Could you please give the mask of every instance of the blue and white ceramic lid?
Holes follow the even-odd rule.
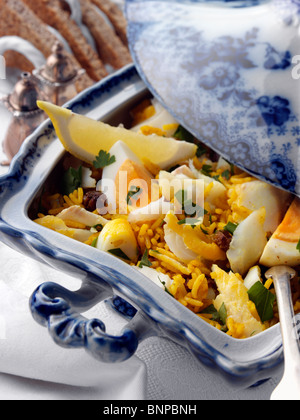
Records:
[[[126,0],[126,11],[130,49],[139,73],[151,91],[185,128],[228,160],[256,176],[300,196],[300,6],[300,0],[234,0],[224,1]]]

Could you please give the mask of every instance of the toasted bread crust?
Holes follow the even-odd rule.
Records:
[[[132,60],[127,44],[126,27],[126,20],[121,10],[110,0],[79,0],[81,4],[83,23],[88,27],[97,47],[97,51],[88,43],[80,28],[70,17],[70,10],[62,0],[0,0],[1,15],[6,17],[0,20],[0,36],[17,36],[30,42],[44,55],[45,59],[52,53],[52,47],[59,39],[55,32],[51,30],[52,26],[64,38],[69,45],[72,53],[67,52],[76,70],[83,68],[87,71],[76,82],[77,91],[81,91],[109,74],[105,65],[110,65],[113,69],[118,69],[131,62]],[[32,71],[34,67],[29,58],[19,52],[10,50],[5,52],[6,66],[18,68],[23,71]],[[107,16],[112,25],[102,16],[99,10]]]
[[[45,24],[20,0],[0,0],[1,13],[5,16],[5,19],[1,19],[0,30],[0,36],[12,35],[16,35],[29,41],[38,49],[43,53],[45,57],[51,54],[51,47],[58,39],[50,32]],[[46,38],[47,42],[44,42]]]
[[[131,56],[128,49],[121,40],[114,30],[97,11],[95,6],[88,0],[80,0],[80,4],[82,12],[83,23],[88,27],[95,41],[99,55],[104,63],[109,64],[114,68],[120,68],[128,64],[132,61]]]
[[[98,81],[107,75],[106,69],[103,63],[100,59],[98,55],[89,44],[83,35],[78,25],[71,19],[69,17],[68,13],[62,9],[59,0],[22,0],[39,17],[44,22],[50,25],[59,31],[64,38],[65,38],[81,66],[86,69],[87,73],[93,80]]]
[[[5,19],[1,19],[0,24],[0,36],[5,36],[9,35],[14,36],[18,36],[30,42],[47,58],[52,53],[52,47],[58,39],[48,28],[46,24],[25,4],[20,0],[0,0],[0,7]],[[5,55],[7,65],[10,66],[19,68],[24,71],[30,70],[29,60],[25,57],[15,52],[8,51]],[[76,82],[76,86],[79,92],[80,91],[90,86],[94,83],[92,79],[85,74]],[[68,55],[74,64],[74,68],[78,69],[82,67],[77,61],[73,55]]]
[[[102,12],[106,14],[106,15],[112,23],[117,33],[121,39],[126,46],[128,44],[127,39],[127,22],[122,12],[118,6],[109,0],[91,0],[93,4],[99,8]]]

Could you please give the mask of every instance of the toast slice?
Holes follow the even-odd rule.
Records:
[[[1,13],[6,19],[0,19],[0,37],[9,35],[18,36],[32,43],[44,56],[46,59],[51,53],[52,47],[58,39],[48,28],[46,24],[25,4],[20,0],[0,0]],[[25,71],[31,70],[29,59],[15,52],[9,51],[5,55],[7,66],[17,67]],[[80,91],[90,86],[94,83],[92,79],[85,75],[81,76],[76,83],[77,90]],[[73,55],[69,55],[76,69],[82,68],[81,67]]]
[[[88,0],[80,0],[80,4],[82,13],[82,17],[83,23],[87,26],[95,41],[99,55],[103,62],[112,66],[113,68],[118,69],[132,62],[132,59],[128,49],[123,43],[112,27],[108,24],[103,16],[98,12],[96,7]]]
[[[113,25],[117,34],[118,34],[122,41],[126,46],[128,45],[127,34],[127,22],[125,17],[121,9],[114,3],[109,0],[90,0],[96,6],[106,15]]]
[[[61,8],[60,0],[22,0],[44,23],[48,24],[60,32],[60,33],[68,43],[74,55],[83,68],[84,68],[89,76],[95,81],[99,81],[108,74],[106,68],[96,52],[85,38],[77,24],[73,20],[69,18],[69,14]]]

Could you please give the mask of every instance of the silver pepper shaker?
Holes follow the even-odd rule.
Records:
[[[60,106],[76,96],[77,92],[75,84],[76,80],[85,73],[84,69],[77,70],[66,53],[61,43],[56,41],[52,49],[52,54],[47,59],[45,65],[40,68],[33,71],[33,75],[41,82],[45,93],[51,102]]]
[[[35,129],[39,124],[45,120],[45,114],[37,106],[37,100],[46,100],[46,97],[39,87],[36,81],[30,73],[26,72],[21,74],[21,79],[16,84],[12,93],[2,98],[1,99],[8,110],[12,113],[13,117],[3,141],[3,150],[7,158],[7,161],[1,163],[1,165],[9,165],[14,156],[17,154],[23,142]]]

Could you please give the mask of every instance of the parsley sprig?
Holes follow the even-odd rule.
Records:
[[[116,162],[116,158],[113,154],[111,157],[110,153],[107,152],[101,149],[96,159],[93,163],[93,166],[97,169],[103,169],[103,168],[112,164],[115,162]]]
[[[78,169],[78,170],[74,168],[70,168],[64,173],[62,181],[62,186],[63,192],[65,195],[69,195],[75,191],[77,189],[81,187],[82,183],[82,167],[81,165]]]

